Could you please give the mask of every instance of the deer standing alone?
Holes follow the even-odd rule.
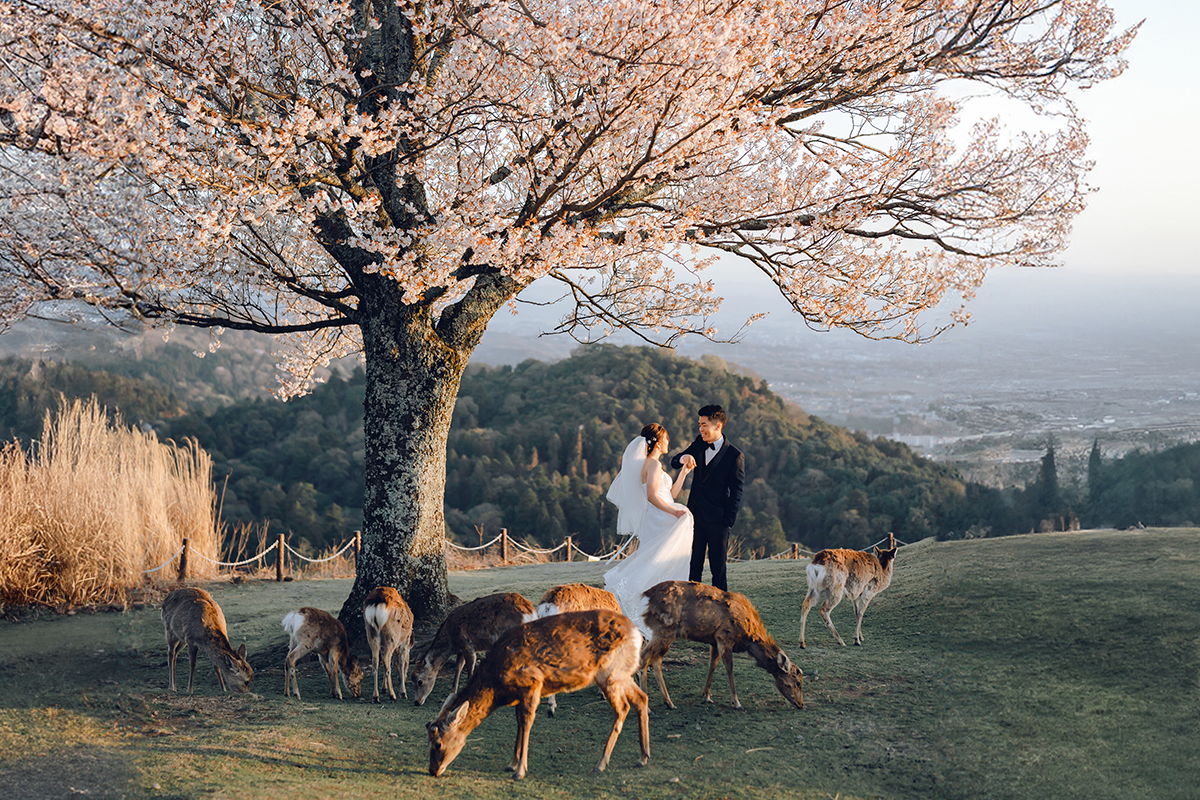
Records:
[[[649,716],[647,696],[633,680],[638,668],[643,636],[625,615],[607,610],[560,613],[511,629],[495,643],[480,668],[472,674],[462,692],[452,694],[446,700],[437,718],[426,725],[430,739],[429,773],[440,777],[464,746],[468,734],[496,709],[515,704],[518,727],[510,769],[517,780],[527,772],[529,735],[542,692],[573,692],[595,683],[614,710],[614,723],[595,771],[605,770],[630,707],[637,708],[641,754],[639,766],[645,766],[649,757]]]
[[[391,699],[396,700],[392,679],[392,665],[394,656],[398,658],[401,683],[401,697],[407,698],[406,678],[413,639],[414,616],[409,606],[397,590],[391,587],[376,587],[366,597],[363,604],[363,614],[366,636],[371,649],[375,683],[374,702],[380,703],[379,684],[379,666],[381,649],[386,674],[385,687]]]
[[[186,644],[189,649],[190,662],[188,692],[192,693],[198,652],[203,651],[211,659],[223,692],[228,690],[228,686],[239,692],[246,692],[254,671],[246,660],[245,643],[235,653],[228,640],[226,622],[222,611],[208,592],[197,588],[179,588],[167,595],[161,609],[168,649],[169,687],[171,691],[176,691],[175,670],[178,652]]]
[[[578,583],[554,586],[542,596],[537,608],[537,618],[543,618],[564,612],[605,609],[623,613],[618,600],[611,592],[602,588]],[[557,709],[556,695],[551,694],[546,697],[549,716],[554,717]]]
[[[478,598],[452,610],[440,627],[432,640],[421,652],[414,675],[415,690],[414,705],[421,706],[432,691],[438,674],[451,655],[457,655],[457,667],[454,690],[458,691],[461,676],[465,665],[469,679],[476,665],[476,653],[488,650],[500,637],[510,629],[536,619],[535,608],[525,597],[516,593],[499,593]]]
[[[311,652],[316,652],[322,667],[329,677],[332,697],[343,699],[338,677],[339,670],[343,674],[346,684],[354,697],[360,697],[364,671],[351,651],[346,630],[340,621],[327,612],[311,607],[303,607],[283,617],[282,626],[289,635],[289,651],[285,659],[285,697],[289,696],[289,689],[294,687],[297,700],[301,699],[296,668],[299,659]]]
[[[668,694],[662,674],[662,660],[676,637],[711,645],[709,669],[704,689],[704,701],[711,703],[711,685],[718,658],[724,660],[734,709],[742,710],[733,679],[733,653],[748,652],[758,665],[773,675],[778,691],[797,708],[803,708],[802,670],[793,664],[766,630],[757,611],[745,596],[704,584],[686,581],[665,581],[652,587],[643,594],[649,600],[644,619],[653,636],[641,664],[643,689],[646,683],[646,671],[652,664],[665,703],[670,708],[675,708]]]
[[[861,645],[863,639],[861,629],[863,616],[872,598],[890,585],[897,548],[893,537],[889,537],[891,548],[885,550],[875,547],[873,554],[850,549],[827,549],[817,552],[806,569],[808,590],[802,606],[800,647],[806,647],[805,637],[806,619],[812,605],[825,596],[819,608],[819,614],[838,643],[842,646],[846,644],[834,626],[830,613],[846,595],[854,602],[856,617],[854,644]]]

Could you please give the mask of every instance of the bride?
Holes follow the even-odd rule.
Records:
[[[668,450],[669,438],[665,429],[658,423],[650,423],[627,447],[622,457],[621,467],[606,496],[618,507],[618,535],[637,536],[639,542],[637,551],[605,573],[605,588],[616,596],[624,612],[649,639],[650,633],[642,618],[647,605],[643,592],[660,582],[668,580],[687,580],[693,537],[693,517],[685,506],[674,502],[691,467],[683,467],[673,483],[658,460]]]

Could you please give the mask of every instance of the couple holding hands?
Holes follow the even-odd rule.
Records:
[[[724,437],[726,414],[720,405],[706,405],[698,411],[698,436],[685,450],[670,459],[670,468],[680,470],[673,482],[658,460],[668,452],[670,441],[666,430],[657,423],[648,424],[624,451],[620,470],[606,495],[618,508],[618,535],[638,537],[638,550],[605,573],[605,587],[616,596],[624,612],[649,636],[642,617],[647,602],[641,593],[662,581],[685,579],[700,582],[706,551],[714,586],[726,591],[726,551],[729,534],[740,507],[745,475],[744,454]],[[688,474],[696,472],[686,506],[675,502]]]

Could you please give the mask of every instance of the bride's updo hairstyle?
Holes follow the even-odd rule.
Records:
[[[641,432],[641,436],[646,440],[647,446],[647,452],[652,452],[655,446],[661,438],[666,437],[667,434],[663,426],[657,423],[652,423],[645,426]]]

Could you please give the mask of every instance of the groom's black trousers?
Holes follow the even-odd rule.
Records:
[[[712,578],[712,586],[727,591],[726,566],[727,547],[730,528],[717,524],[706,523],[698,516],[694,518],[694,534],[689,574],[689,580],[700,583],[707,549]]]

